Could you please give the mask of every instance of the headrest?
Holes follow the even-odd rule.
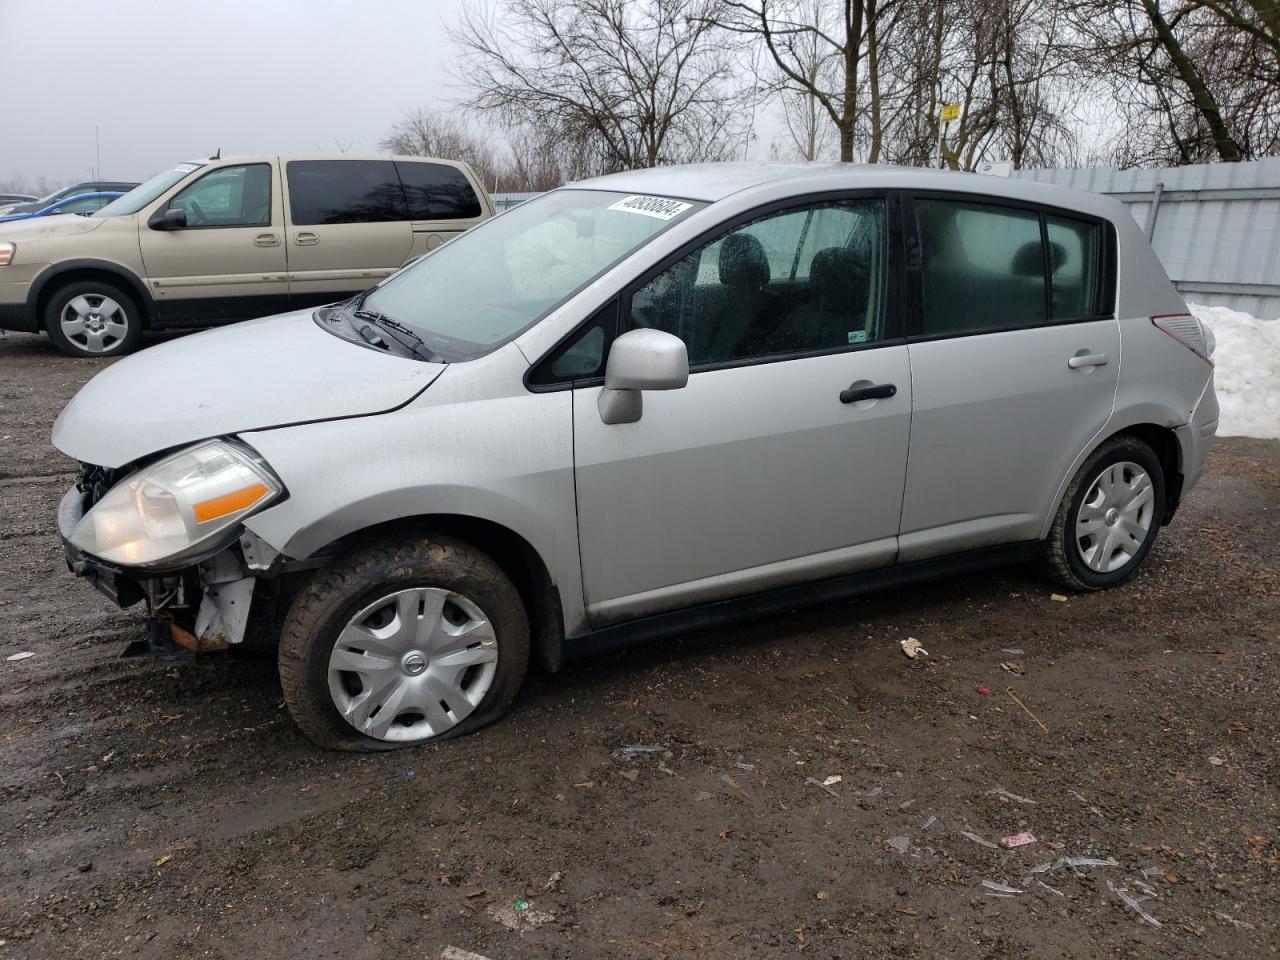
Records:
[[[841,293],[853,291],[864,277],[866,270],[865,261],[853,250],[847,247],[829,247],[818,251],[813,258],[810,268],[810,278],[812,286],[821,293]]]
[[[745,233],[733,233],[723,240],[719,256],[719,278],[721,284],[729,286],[745,286],[753,288],[761,288],[769,282],[771,274],[767,257],[762,244],[756,237]]]
[[[1043,276],[1043,249],[1040,243],[1032,241],[1024,245],[1018,250],[1013,259],[1011,269],[1016,276]],[[1049,242],[1049,248],[1051,269],[1055,271],[1061,268],[1066,259],[1066,249],[1061,243]]]

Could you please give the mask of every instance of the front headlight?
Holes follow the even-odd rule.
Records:
[[[7,266],[12,262],[16,249],[16,245],[12,242],[0,241],[0,266]]]
[[[106,561],[131,566],[170,566],[210,550],[246,516],[280,496],[284,486],[252,451],[234,442],[216,440],[194,446],[147,466],[114,486],[80,519],[69,540],[87,553]]]

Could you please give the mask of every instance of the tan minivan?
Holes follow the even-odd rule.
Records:
[[[216,325],[339,300],[366,289],[415,258],[492,215],[491,202],[475,173],[462,162],[418,157],[321,155],[228,157],[182,163],[155,176],[89,217],[61,216],[0,224],[0,329],[47,333],[60,350],[72,356],[112,356],[136,349],[143,330]]]

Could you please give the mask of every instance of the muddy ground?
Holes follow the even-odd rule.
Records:
[[[1226,439],[1139,577],[1119,590],[1058,601],[1034,572],[1017,567],[906,589],[635,650],[530,679],[508,719],[471,738],[430,749],[367,757],[317,753],[287,719],[272,659],[216,656],[197,661],[120,658],[144,628],[138,610],[120,611],[66,571],[54,530],[53,509],[74,469],[48,442],[58,409],[101,364],[63,359],[40,338],[11,334],[0,349],[0,957],[433,958],[451,945],[495,958],[708,957],[1273,957],[1280,941],[1280,725],[1276,641],[1280,623],[1280,443]],[[925,642],[929,660],[908,661],[897,642],[911,635]],[[989,845],[1026,830],[1036,843],[1007,851]],[[1116,865],[1068,866],[1068,856],[1114,860]],[[1005,692],[1010,687],[1048,730],[1043,730]],[[983,880],[1024,892],[997,897]]]

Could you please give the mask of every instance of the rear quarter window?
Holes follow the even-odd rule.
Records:
[[[480,201],[467,177],[458,168],[439,163],[401,161],[394,163],[403,186],[410,219],[422,220],[474,219],[482,214]]]
[[[400,181],[392,161],[334,160],[290,161],[286,164],[291,222],[296,225],[311,225],[390,222],[410,219]]]

